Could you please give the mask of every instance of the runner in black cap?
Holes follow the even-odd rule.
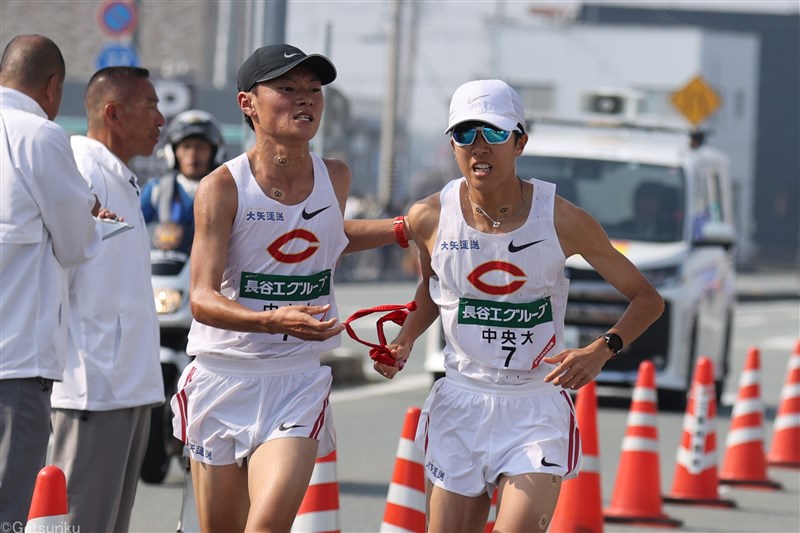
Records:
[[[343,221],[343,214],[351,179],[350,169],[343,161],[321,158],[308,149],[319,128],[324,106],[322,86],[335,80],[336,70],[327,57],[306,54],[294,46],[279,44],[259,48],[242,65],[238,74],[238,104],[255,135],[255,145],[202,179],[195,197],[195,237],[193,245],[190,297],[194,318],[186,352],[196,357],[181,378],[178,394],[173,398],[174,434],[189,446],[201,529],[207,531],[289,531],[309,483],[316,459],[336,449],[328,397],[332,379],[329,366],[320,366],[320,354],[339,345],[341,330],[333,289],[333,273],[340,254],[397,243],[407,246],[403,219]]]
[[[274,79],[301,65],[305,66],[313,70],[318,76],[321,85],[327,85],[335,80],[337,73],[335,67],[326,57],[317,54],[307,55],[296,47],[286,44],[276,44],[262,47],[255,51],[240,67],[237,77],[237,84],[240,91],[250,91],[256,83]]]

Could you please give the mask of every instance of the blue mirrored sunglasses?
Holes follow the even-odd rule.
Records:
[[[479,130],[487,144],[502,144],[508,141],[512,132],[495,128],[488,126],[476,126],[468,128],[457,128],[452,131],[452,137],[455,143],[459,146],[468,146],[473,144],[477,136]]]

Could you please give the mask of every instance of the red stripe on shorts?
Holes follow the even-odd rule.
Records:
[[[187,422],[186,415],[186,403],[187,401],[185,393],[182,389],[176,396],[178,402],[179,408],[179,413],[181,425],[181,441],[185,444],[187,444],[186,433]]]
[[[181,439],[184,444],[188,444],[187,439],[188,408],[188,399],[186,396],[184,388],[191,382],[193,375],[196,370],[196,367],[192,367],[180,391],[176,396],[179,406],[180,413],[179,414],[181,421]]]
[[[427,455],[428,442],[429,444],[428,437],[428,432],[430,420],[430,414],[426,415],[426,416],[424,432],[424,448],[423,453]]]
[[[310,438],[317,439],[321,430],[324,425],[325,415],[329,400],[329,396],[326,396],[325,401],[324,399],[323,407],[315,423],[309,436]]]
[[[567,466],[567,471],[565,476],[571,473],[575,468],[577,464],[579,449],[579,434],[576,422],[573,403],[568,393],[562,390],[561,395],[566,401],[570,408],[569,431],[569,440]]]

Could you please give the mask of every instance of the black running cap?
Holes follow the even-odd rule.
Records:
[[[331,61],[324,56],[317,54],[306,55],[302,50],[287,44],[275,44],[261,47],[245,60],[238,72],[237,81],[238,91],[250,91],[255,84],[280,77],[296,67],[302,65],[311,69],[317,74],[323,86],[335,80],[337,74],[334,66]]]

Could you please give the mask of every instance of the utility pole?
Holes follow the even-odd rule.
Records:
[[[264,2],[263,16],[262,21],[264,29],[262,33],[262,42],[256,44],[253,50],[261,46],[269,44],[276,44],[285,42],[285,38],[287,11],[287,0],[270,0]]]
[[[217,3],[217,19],[213,71],[213,85],[215,89],[221,89],[225,87],[228,82],[228,64],[230,49],[230,43],[232,32],[232,4],[230,0],[219,0]]]
[[[325,157],[325,115],[329,115],[325,110],[321,119],[321,123],[317,134],[315,138],[314,147],[314,151],[321,157]],[[331,21],[327,21],[325,25],[323,53],[326,57],[331,58],[332,25]],[[328,86],[322,88],[324,100],[327,104]]]
[[[406,4],[402,18],[402,37],[399,41],[400,45],[400,63],[399,68],[397,101],[395,113],[397,120],[395,127],[394,156],[394,164],[393,168],[395,176],[411,176],[411,157],[412,147],[409,138],[409,125],[411,118],[415,81],[416,50],[420,10],[423,6],[418,2],[413,1]],[[394,179],[392,190],[392,198],[395,202],[399,199],[407,200],[412,185],[406,180],[399,181]]]
[[[249,25],[245,23],[242,35],[243,41],[241,62],[243,61],[257,49],[265,45],[283,43],[285,39],[287,0],[249,0],[245,6],[245,20],[253,21]],[[221,3],[228,0],[220,0]]]
[[[283,43],[285,39],[286,13],[286,0],[250,0],[246,5],[246,20],[253,20],[251,25],[245,24],[245,31],[243,37],[243,53],[242,62],[257,49],[265,45]],[[254,135],[247,125],[243,121],[243,139],[242,146],[245,151],[254,139]]]
[[[402,0],[392,0],[392,19],[390,29],[387,66],[387,79],[381,126],[380,159],[380,169],[378,187],[378,202],[383,207],[387,207],[392,200],[394,173],[394,151],[396,124],[396,114],[399,56],[400,20]]]

